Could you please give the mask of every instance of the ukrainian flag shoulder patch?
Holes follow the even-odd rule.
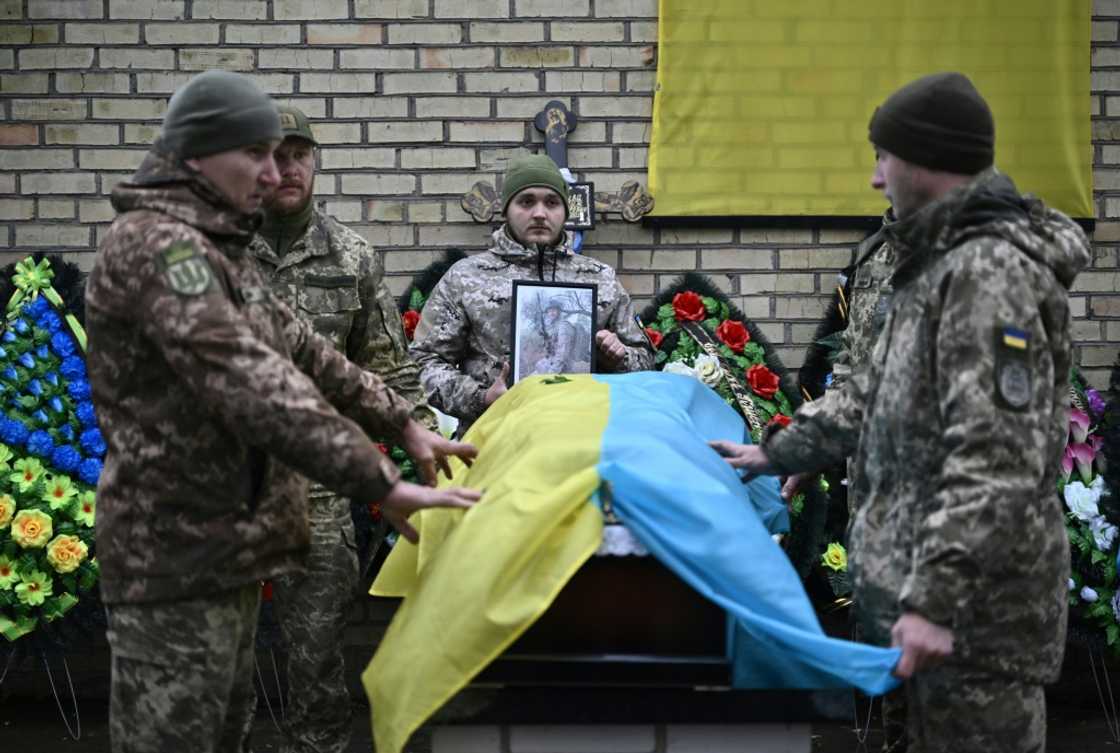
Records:
[[[1002,330],[1002,343],[1006,346],[1018,350],[1026,350],[1028,346],[1030,338],[1030,333],[1026,331],[1012,327],[1004,327]]]

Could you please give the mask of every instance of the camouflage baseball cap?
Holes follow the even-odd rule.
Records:
[[[281,105],[277,108],[279,112],[281,128],[285,138],[292,137],[302,138],[317,146],[318,143],[314,136],[306,114],[296,107],[285,105]]]

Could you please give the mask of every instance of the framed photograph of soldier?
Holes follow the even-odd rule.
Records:
[[[594,284],[544,282],[531,280],[517,280],[512,283],[511,383],[515,383],[528,376],[581,373],[590,373],[594,369],[597,291]]]
[[[569,216],[564,226],[566,229],[577,230],[588,230],[594,228],[594,184],[590,182],[577,182],[569,184],[569,196],[568,200]]]

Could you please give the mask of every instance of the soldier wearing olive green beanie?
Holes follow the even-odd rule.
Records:
[[[211,70],[194,77],[173,94],[165,115],[157,145],[165,151],[183,159],[203,157],[250,144],[283,138],[279,117],[275,103],[247,76],[220,70]]]
[[[557,192],[563,200],[565,209],[565,218],[567,218],[568,185],[554,161],[545,154],[529,154],[513,159],[507,169],[502,188],[502,209],[505,214],[510,202],[522,190],[532,187],[547,187]]]
[[[505,391],[511,375],[516,379],[533,372],[538,359],[520,359],[511,349],[511,300],[515,282],[533,280],[544,283],[544,291],[524,288],[523,296],[544,296],[538,301],[550,300],[556,292],[547,286],[594,286],[596,293],[594,316],[580,324],[580,356],[565,362],[577,371],[628,372],[653,368],[653,349],[635,320],[632,301],[610,265],[572,251],[572,236],[563,227],[568,214],[568,187],[558,167],[547,155],[524,155],[511,161],[502,182],[501,203],[506,222],[492,233],[491,249],[459,261],[444,274],[426,301],[409,353],[421,368],[421,381],[432,406],[459,419],[459,436]]]

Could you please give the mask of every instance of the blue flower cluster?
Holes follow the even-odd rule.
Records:
[[[29,453],[61,472],[75,474],[85,483],[96,485],[107,446],[98,428],[84,361],[80,348],[62,319],[45,297],[38,296],[25,304],[0,337],[0,397],[3,413],[0,417],[0,441],[11,447],[25,447]]]

